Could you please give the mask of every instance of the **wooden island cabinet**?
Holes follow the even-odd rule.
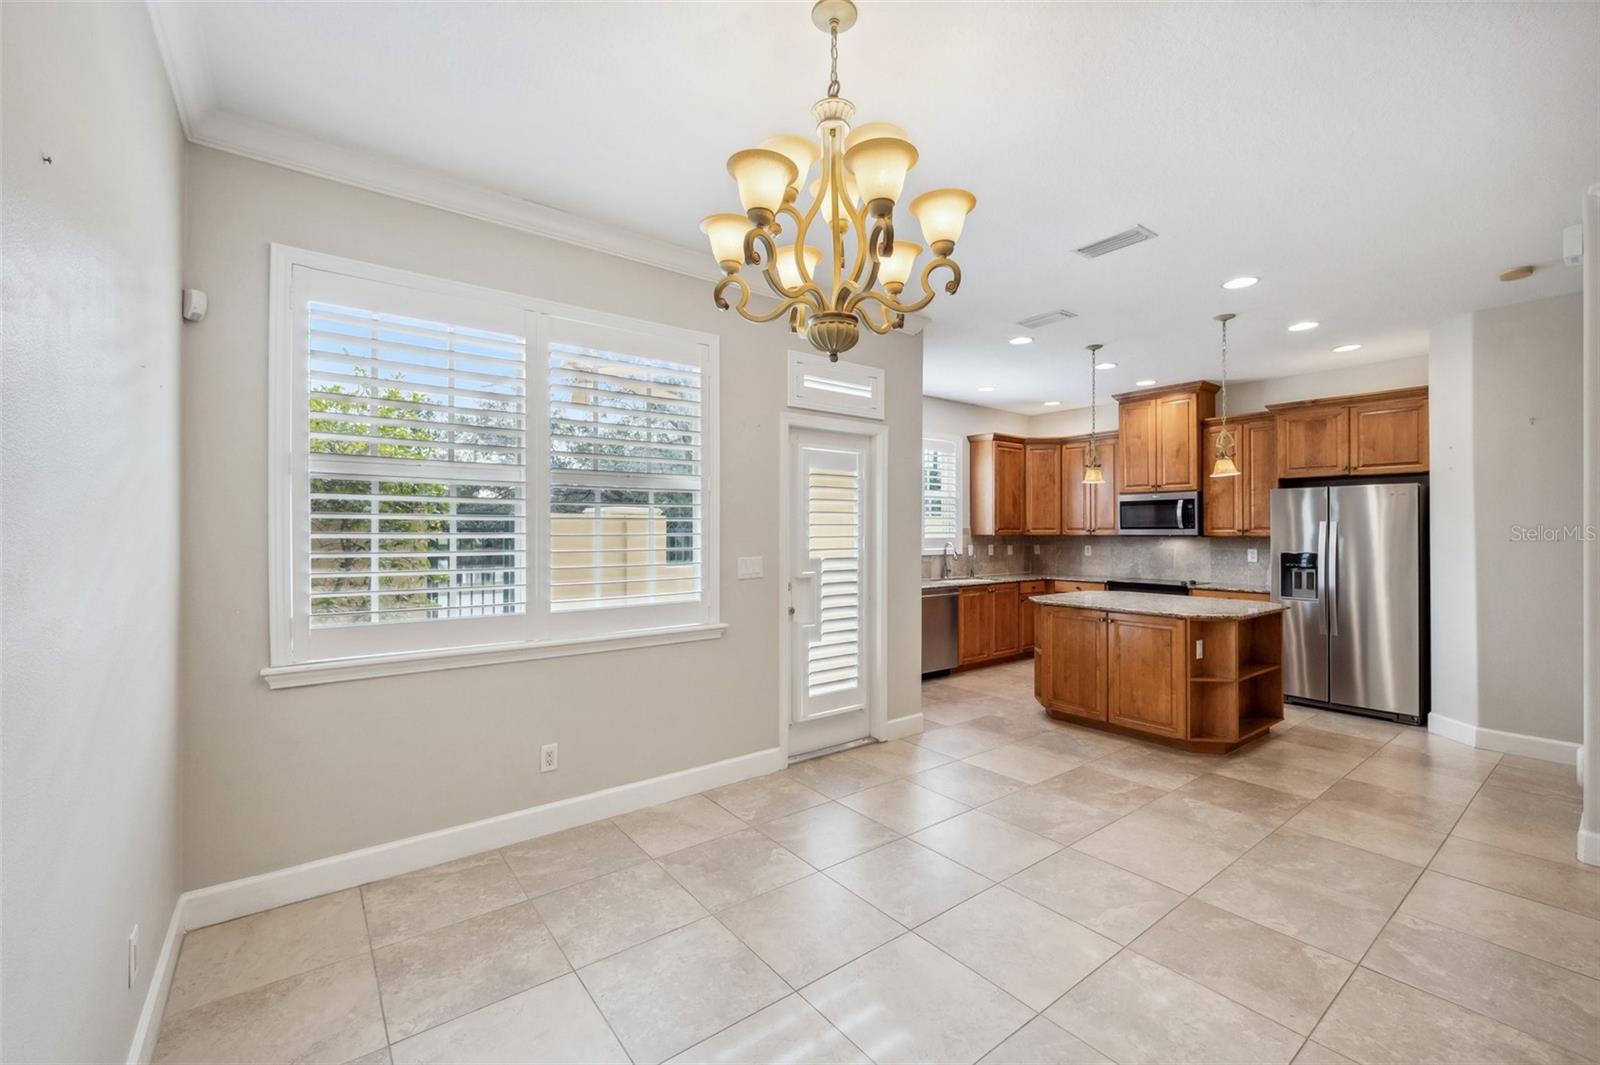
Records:
[[[1281,605],[1229,599],[1114,592],[1079,592],[1039,597],[1036,601],[1039,650],[1035,665],[1035,696],[1051,716],[1081,724],[1160,739],[1198,752],[1224,753],[1263,735],[1283,717]]]

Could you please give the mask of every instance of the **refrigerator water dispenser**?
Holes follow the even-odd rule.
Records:
[[[1316,553],[1285,552],[1280,555],[1280,595],[1282,599],[1315,600],[1318,596],[1318,557]]]

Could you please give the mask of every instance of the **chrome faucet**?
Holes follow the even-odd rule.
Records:
[[[951,559],[955,557],[955,552],[953,542],[947,540],[943,546],[941,569],[942,574],[941,579],[950,579],[952,575]]]

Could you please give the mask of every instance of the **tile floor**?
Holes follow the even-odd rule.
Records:
[[[1571,768],[1469,749],[1415,729],[1294,708],[1268,739],[1225,758],[1192,755],[1049,721],[1031,697],[1031,662],[926,683],[924,735],[799,764],[783,772],[419,872],[192,932],[184,940],[156,1055],[161,1062],[1198,1062],[1565,1062],[1600,1059],[1600,873],[1571,859],[1580,803]]]

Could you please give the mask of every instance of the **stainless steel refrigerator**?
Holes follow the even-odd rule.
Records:
[[[1422,724],[1428,709],[1428,632],[1427,627],[1426,484],[1408,481],[1284,488],[1271,492],[1270,558],[1273,599],[1284,604],[1283,692],[1291,701],[1388,717],[1399,721]]]

